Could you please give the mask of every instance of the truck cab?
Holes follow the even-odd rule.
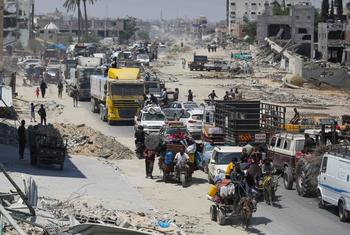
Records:
[[[318,191],[319,207],[321,208],[327,205],[332,205],[338,207],[338,214],[341,221],[350,221],[350,146],[332,146],[328,152],[323,155],[320,169],[320,173],[318,177]]]

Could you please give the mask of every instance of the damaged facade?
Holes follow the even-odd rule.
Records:
[[[318,23],[318,50],[321,54],[322,60],[334,63],[340,63],[349,64],[350,60],[350,29],[348,24],[338,21],[340,22],[336,22]]]
[[[274,15],[272,6],[268,8],[262,16],[258,16],[257,25],[257,39],[259,44],[264,43],[266,38],[272,38],[281,45],[292,51],[310,58],[313,57],[314,49],[314,17],[315,7],[308,5],[296,5],[290,7],[289,15]]]

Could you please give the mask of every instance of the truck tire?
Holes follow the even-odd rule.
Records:
[[[296,167],[296,188],[298,192],[299,195],[305,197],[309,197],[316,196],[317,194],[317,176],[318,168],[310,162],[305,159],[306,158],[301,158],[298,162],[297,166]]]
[[[290,167],[286,166],[284,169],[283,175],[283,179],[284,185],[287,190],[291,190],[293,186],[293,178],[292,171]]]
[[[211,221],[217,222],[215,221],[217,221],[217,207],[214,205],[213,204],[210,208],[210,213]]]

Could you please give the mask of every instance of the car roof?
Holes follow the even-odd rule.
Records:
[[[243,148],[244,147],[236,146],[217,146],[213,149],[217,152],[229,153],[230,152],[242,152]]]

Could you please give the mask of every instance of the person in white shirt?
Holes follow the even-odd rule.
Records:
[[[185,150],[180,150],[180,152],[179,152],[175,155],[174,162],[176,162],[176,165],[179,165],[180,163],[180,162],[189,160],[189,156],[183,151]]]

